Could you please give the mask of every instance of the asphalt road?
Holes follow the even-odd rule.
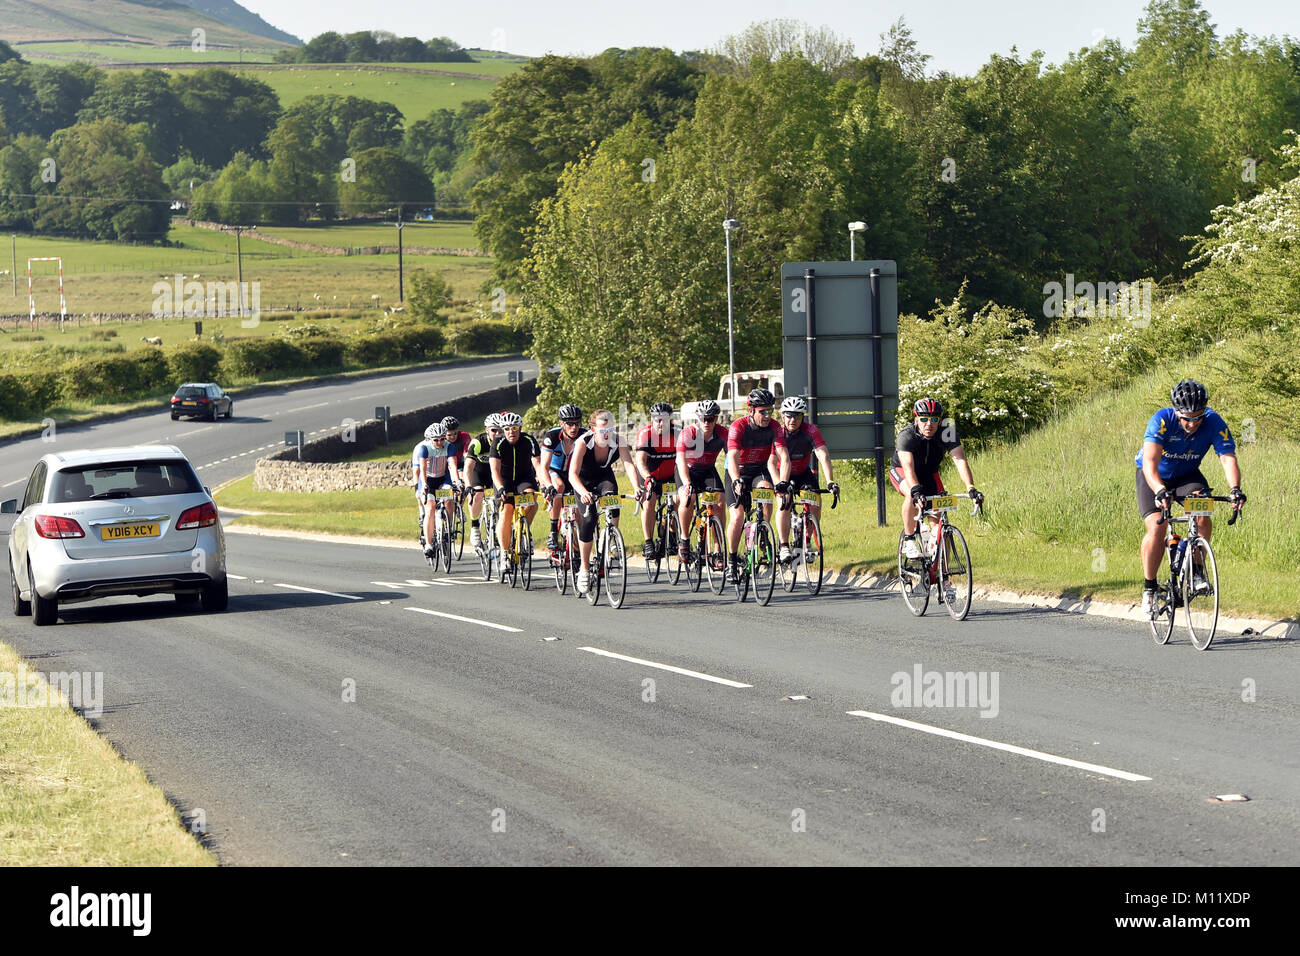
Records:
[[[436,582],[416,549],[241,534],[228,525],[231,609],[211,616],[160,597],[67,606],[57,627],[36,629],[28,619],[0,618],[0,639],[18,647],[37,671],[103,671],[105,712],[92,723],[162,786],[189,820],[199,810],[209,844],[225,864],[720,864],[1295,865],[1300,859],[1300,757],[1294,744],[1300,669],[1294,642],[1223,635],[1203,654],[1181,636],[1158,648],[1141,625],[977,602],[967,622],[954,623],[939,608],[913,619],[896,594],[830,587],[818,598],[780,593],[768,608],[647,582],[636,568],[621,611],[558,595],[541,565],[529,593],[481,581],[469,556]],[[930,672],[971,674],[982,694],[900,697]],[[324,400],[314,392],[277,397],[285,410]],[[1213,803],[1209,797],[1245,793],[1250,802]],[[325,422],[349,412],[329,406]]]

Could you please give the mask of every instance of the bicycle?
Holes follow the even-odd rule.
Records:
[[[494,488],[489,487],[480,489],[485,499],[480,522],[480,542],[477,551],[484,580],[490,581],[492,577],[492,569],[494,561],[498,560],[500,548],[496,531],[497,507]]]
[[[788,593],[795,590],[801,565],[805,570],[805,584],[813,595],[819,594],[822,585],[824,558],[824,546],[819,522],[811,509],[818,504],[820,494],[828,493],[828,489],[802,489],[797,496],[798,507],[791,521],[790,543],[791,557],[789,561],[779,565],[783,589]],[[839,491],[834,491],[833,495],[832,510],[838,505]]]
[[[697,540],[699,546],[690,548],[690,556],[684,564],[688,583],[692,591],[698,592],[706,575],[713,594],[720,595],[725,587],[727,554],[726,541],[721,520],[705,505],[715,505],[721,503],[723,497],[720,492],[699,492],[694,494],[695,502],[695,513],[686,536],[686,543],[690,546],[693,538]]]
[[[680,525],[675,506],[676,483],[664,481],[661,485],[652,532],[654,536],[655,558],[646,560],[646,572],[649,582],[653,584],[658,580],[662,564],[666,561],[672,584],[677,584],[680,579],[682,564],[678,555],[678,547],[681,536]]]
[[[559,535],[561,546],[559,550],[551,554],[550,561],[557,589],[561,595],[566,594],[570,578],[572,577],[576,595],[576,580],[580,562],[579,542],[577,535],[577,512],[578,496],[574,494],[564,494],[561,499]]]
[[[462,488],[460,492],[456,494],[450,531],[451,540],[455,549],[455,556],[458,561],[463,557],[466,537],[465,531],[467,520],[463,502],[467,494],[472,493],[467,489]]]
[[[1165,645],[1173,634],[1176,608],[1181,604],[1185,608],[1190,641],[1197,650],[1207,650],[1216,634],[1219,604],[1217,563],[1209,541],[1199,534],[1198,519],[1212,514],[1214,502],[1233,502],[1231,497],[1195,494],[1187,496],[1180,501],[1185,513],[1178,517],[1172,517],[1167,503],[1158,524],[1166,525],[1165,549],[1170,561],[1170,576],[1160,584],[1154,611],[1149,621],[1154,642],[1159,645]],[[1188,526],[1187,536],[1181,540],[1172,526],[1181,522]],[[1231,527],[1242,512],[1240,506],[1236,506],[1228,523]],[[1200,553],[1201,578],[1197,580],[1195,556]]]
[[[522,579],[524,591],[529,590],[531,580],[533,545],[531,526],[524,513],[526,507],[536,502],[537,492],[520,492],[513,495],[506,495],[503,503],[512,503],[515,507],[511,524],[511,543],[509,549],[502,554],[499,567],[500,582],[504,582],[509,576],[511,588],[515,588]]]
[[[433,549],[433,555],[425,553],[424,557],[436,574],[441,563],[449,574],[450,568],[450,542],[445,525],[445,517],[439,504],[435,504],[435,521],[434,538],[430,544]],[[419,544],[422,552],[426,546],[426,540],[424,534],[424,524],[427,513],[427,503],[422,499],[419,503]],[[435,500],[445,500],[451,493],[450,489],[439,488],[434,490]]]
[[[635,496],[612,494],[598,496],[596,503],[599,510],[597,531],[589,566],[589,585],[585,595],[590,605],[594,606],[598,603],[602,580],[606,581],[606,598],[611,607],[617,609],[621,607],[625,598],[627,579],[626,553],[623,537],[618,527],[610,519],[610,510],[619,507],[622,499],[637,501],[637,505],[633,512],[634,517],[639,511],[640,502]]]
[[[973,574],[968,547],[961,531],[948,521],[948,512],[956,509],[956,498],[972,499],[968,493],[927,497],[918,502],[918,518],[922,536],[921,555],[920,559],[908,559],[903,552],[905,535],[900,532],[898,556],[899,574],[903,598],[914,616],[923,616],[928,605],[932,585],[939,584],[937,597],[956,621],[963,621],[969,613],[973,591]],[[940,523],[937,536],[930,524],[929,518],[937,518]],[[982,505],[976,504],[970,513],[972,517],[980,512]]]
[[[756,602],[765,607],[771,600],[775,585],[777,557],[774,532],[766,517],[768,507],[775,503],[777,495],[773,489],[760,487],[750,490],[750,505],[746,512],[742,533],[746,544],[745,560],[737,567],[734,582],[738,602],[744,603],[752,579]]]

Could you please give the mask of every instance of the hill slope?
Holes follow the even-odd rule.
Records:
[[[219,21],[196,9],[170,0],[74,0],[0,0],[0,38],[10,42],[41,42],[75,40],[124,41],[156,46],[190,46],[196,27],[205,30],[207,44],[235,47],[276,48],[286,44]],[[194,0],[209,7],[226,6],[214,0]],[[227,0],[229,7],[238,6]]]
[[[216,20],[228,25],[262,37],[290,44],[301,44],[302,40],[295,36],[277,28],[268,23],[259,15],[247,9],[233,0],[178,0],[178,2],[204,13]]]

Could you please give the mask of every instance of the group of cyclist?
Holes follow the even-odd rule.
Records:
[[[630,442],[620,432],[610,410],[592,411],[584,426],[582,409],[568,402],[558,409],[559,423],[538,440],[522,432],[522,417],[513,412],[493,413],[484,420],[484,431],[472,438],[453,415],[429,426],[412,455],[413,477],[423,516],[425,542],[433,542],[435,509],[426,507],[427,497],[446,487],[469,498],[471,547],[482,548],[481,524],[485,487],[493,487],[502,505],[497,528],[502,549],[508,549],[515,494],[541,490],[549,500],[548,550],[557,552],[563,495],[576,495],[580,501],[578,590],[587,590],[599,496],[617,493],[616,465],[621,467],[643,505],[644,558],[658,559],[653,524],[665,482],[677,483],[676,507],[682,528],[691,527],[697,491],[724,492],[729,573],[735,576],[740,560],[737,553],[752,488],[765,486],[786,499],[804,489],[838,491],[828,447],[818,428],[807,420],[807,401],[801,396],[786,396],[777,413],[775,395],[763,387],[749,392],[746,415],[719,430],[720,405],[711,399],[696,403],[695,421],[678,428],[669,402],[652,404],[648,421]],[[1143,612],[1153,614],[1164,547],[1163,523],[1170,501],[1210,492],[1199,464],[1212,447],[1221,460],[1234,509],[1246,504],[1232,433],[1221,416],[1208,407],[1208,392],[1203,384],[1186,378],[1171,389],[1171,405],[1153,414],[1135,460],[1138,511],[1146,527],[1139,554],[1144,575]],[[892,486],[902,497],[903,555],[919,559],[918,520],[925,499],[946,493],[938,471],[945,455],[950,455],[973,503],[984,503],[953,423],[937,400],[924,397],[912,406],[912,422],[900,431],[888,474]],[[790,561],[790,512],[777,511],[778,562]],[[1208,539],[1213,531],[1210,517],[1197,518],[1199,534]],[[689,543],[681,541],[679,558],[690,561]],[[531,522],[538,506],[527,504],[523,515]],[[453,501],[446,498],[447,521],[452,519]],[[718,456],[724,456],[724,478],[717,471]]]

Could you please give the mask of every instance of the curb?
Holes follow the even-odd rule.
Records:
[[[976,587],[973,597],[997,603],[1016,604],[1074,614],[1083,614],[1146,623],[1138,603],[1106,602],[1066,595],[1044,595],[999,588]],[[264,528],[253,525],[229,526],[223,521],[224,532],[370,546],[418,550],[418,545],[414,540],[356,536]],[[1300,639],[1300,622],[1288,619],[1274,620],[1263,618],[1234,617],[1221,615],[1218,624],[1220,632],[1277,639]],[[847,573],[839,569],[829,569],[824,572],[823,585],[896,592],[900,589],[897,578],[872,572]],[[256,513],[221,508],[222,515],[235,518]],[[639,566],[645,562],[640,555],[628,555],[629,566]]]

